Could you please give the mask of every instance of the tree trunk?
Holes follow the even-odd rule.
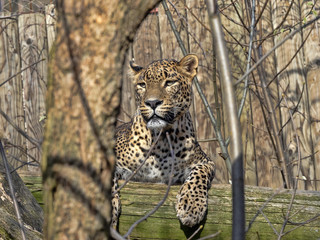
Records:
[[[43,238],[41,233],[43,225],[43,213],[42,209],[24,183],[16,172],[12,172],[11,176],[14,190],[23,223],[26,236],[27,239],[39,240]],[[0,239],[22,239],[21,232],[18,220],[16,216],[12,198],[9,187],[8,181],[6,176],[4,170],[5,169],[2,157],[0,155],[0,167],[1,171],[0,176]],[[11,172],[13,169],[11,165],[10,164],[9,169]]]
[[[58,1],[58,16],[56,50],[56,55],[50,65],[47,102],[48,116],[43,153],[43,173],[46,205],[44,234],[46,239],[108,239],[111,214],[110,194],[112,173],[115,160],[113,149],[114,143],[113,139],[115,126],[120,100],[120,91],[123,65],[125,61],[125,54],[137,28],[148,11],[154,7],[157,1],[73,1]]]

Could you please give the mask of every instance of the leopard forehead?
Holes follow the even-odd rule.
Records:
[[[178,62],[175,60],[160,60],[152,63],[148,65],[144,72],[139,76],[139,80],[143,80],[147,82],[159,82],[166,79],[171,78],[176,78],[178,75],[178,71],[176,67]]]

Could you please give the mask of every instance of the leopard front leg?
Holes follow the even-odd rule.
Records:
[[[210,188],[212,180],[214,176],[215,164],[209,159],[205,159],[205,161],[194,166],[191,171],[188,177],[184,183],[181,187],[177,196],[177,202],[176,206],[177,216],[180,220],[182,224],[187,226],[192,227],[199,223],[203,220],[205,216],[207,211],[208,195],[208,191]]]
[[[116,191],[118,188],[118,178],[116,174],[115,175],[113,179],[112,194],[112,219],[111,226],[115,229],[117,229],[119,219],[121,211],[121,206],[120,195],[118,191]]]

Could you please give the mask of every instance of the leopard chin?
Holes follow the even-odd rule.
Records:
[[[153,130],[165,128],[168,124],[166,121],[160,118],[155,116],[156,117],[152,117],[147,123],[147,128]]]

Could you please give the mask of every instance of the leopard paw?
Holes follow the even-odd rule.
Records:
[[[177,216],[183,225],[190,227],[192,227],[201,222],[204,218],[206,214],[207,210],[207,191],[195,188],[191,188],[190,183],[185,183],[181,188],[179,193],[177,196],[177,201],[176,208]]]

